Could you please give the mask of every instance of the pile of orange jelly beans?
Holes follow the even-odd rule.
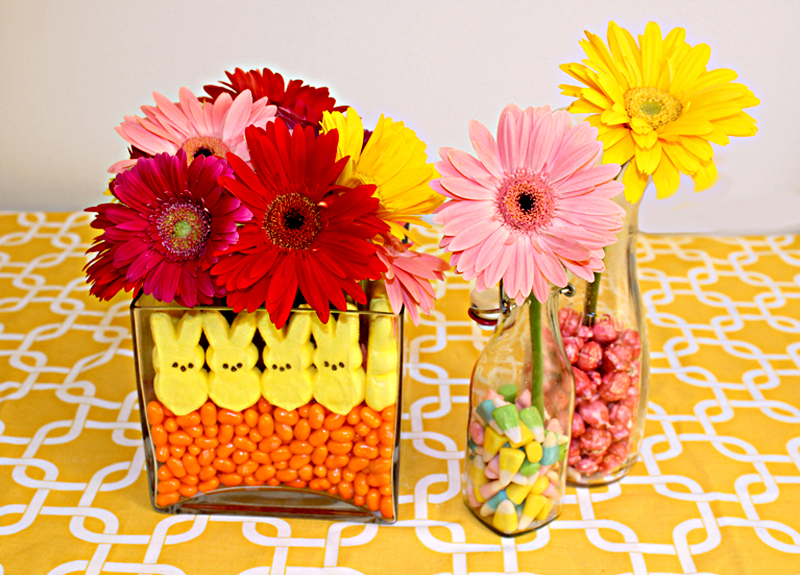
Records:
[[[270,405],[263,397],[257,404],[241,412],[218,407],[209,401],[199,409],[183,416],[176,416],[158,401],[151,401],[146,408],[156,460],[161,463],[157,472],[157,506],[166,507],[200,493],[207,493],[221,486],[285,486],[309,489],[340,497],[389,518],[394,516],[391,479],[396,406],[392,405],[379,412],[361,403],[346,415],[336,414],[315,401],[290,411]]]

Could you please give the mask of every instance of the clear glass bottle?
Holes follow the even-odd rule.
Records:
[[[605,271],[592,283],[571,277],[576,293],[571,297],[561,297],[559,323],[564,345],[575,376],[575,407],[571,430],[568,476],[570,483],[583,486],[608,484],[625,476],[637,458],[644,434],[649,381],[649,351],[646,325],[637,276],[636,255],[638,228],[638,204],[630,204],[621,194],[614,200],[626,210],[623,227],[617,236],[617,242],[605,249]]]
[[[572,374],[562,345],[557,322],[558,288],[553,288],[546,303],[541,304],[532,297],[519,306],[504,296],[500,306],[501,314],[491,337],[477,360],[470,382],[470,400],[465,467],[462,479],[462,492],[464,501],[477,518],[500,534],[519,534],[542,526],[560,515],[566,479],[566,460],[574,394]],[[480,311],[472,310],[471,315],[482,317]]]

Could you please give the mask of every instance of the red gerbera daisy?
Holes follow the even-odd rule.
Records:
[[[252,70],[245,72],[238,67],[233,73],[226,72],[229,82],[220,81],[221,86],[213,85],[204,86],[205,91],[215,100],[224,92],[234,96],[249,88],[255,100],[267,97],[268,103],[278,106],[277,117],[284,119],[292,127],[298,123],[318,127],[324,111],[334,111],[335,99],[329,95],[328,88],[317,88],[303,84],[303,80],[290,80],[286,85],[282,76],[266,68],[262,71]]]
[[[220,188],[217,181],[220,176],[233,175],[226,161],[200,155],[188,166],[185,152],[181,150],[175,156],[163,153],[151,158],[142,158],[129,170],[118,175],[111,190],[120,203],[107,203],[85,210],[98,213],[91,227],[103,230],[88,251],[98,254],[86,267],[91,293],[104,300],[110,299],[121,290],[140,290],[164,302],[175,301],[187,307],[212,303],[214,298],[225,294],[210,278],[209,269],[216,261],[214,253],[227,247],[238,240],[237,224],[250,219],[252,215],[240,201]]]
[[[375,185],[345,188],[334,185],[347,160],[335,161],[338,135],[336,130],[317,136],[312,128],[296,127],[291,133],[284,121],[278,120],[265,128],[247,127],[245,134],[255,171],[235,155],[229,153],[228,158],[237,178],[224,177],[219,182],[251,210],[253,218],[241,228],[239,242],[225,250],[226,255],[211,270],[217,282],[227,290],[227,303],[237,312],[245,309],[250,312],[264,304],[277,328],[281,328],[287,320],[298,289],[323,323],[328,321],[331,304],[339,309],[346,309],[345,293],[360,303],[366,303],[366,296],[357,282],[366,279],[379,279],[385,268],[370,241],[376,234],[388,231],[388,226],[375,216],[379,202],[373,196]]]

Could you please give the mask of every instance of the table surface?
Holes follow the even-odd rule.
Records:
[[[436,313],[408,331],[404,385],[398,522],[390,527],[314,520],[159,514],[151,508],[147,492],[126,296],[104,304],[89,296],[81,270],[92,234],[87,213],[6,213],[0,215],[0,575],[130,573],[246,575],[384,573],[682,574],[688,573],[797,575],[800,567],[800,239],[792,236],[718,238],[643,236],[638,245],[639,272],[650,332],[651,382],[645,441],[639,462],[622,482],[601,488],[568,488],[562,518],[538,530],[515,538],[497,536],[476,521],[461,501],[460,488],[470,367],[488,337],[466,317],[469,285],[453,275],[439,287]],[[435,231],[429,231],[424,249],[435,253]]]

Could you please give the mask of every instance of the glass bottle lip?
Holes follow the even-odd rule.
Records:
[[[469,317],[481,327],[494,328],[502,316],[506,317],[517,304],[513,298],[510,298],[503,288],[501,279],[498,285],[484,292],[496,291],[498,303],[497,307],[484,307],[480,302],[476,302],[474,297],[472,297],[476,290],[471,291],[471,302],[467,312]],[[562,295],[569,297],[575,296],[576,291],[575,286],[569,282],[566,286],[562,287],[551,284],[550,289],[551,296]],[[482,296],[483,300],[487,299],[486,296]]]

